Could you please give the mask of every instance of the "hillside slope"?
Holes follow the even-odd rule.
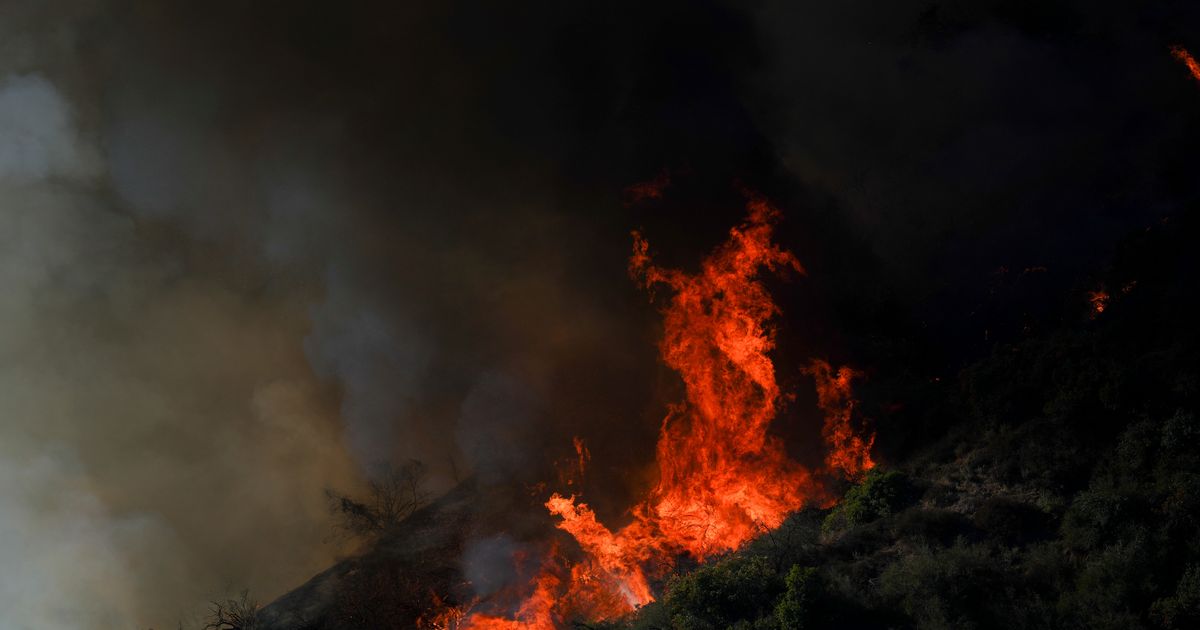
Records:
[[[1136,235],[1122,246],[1111,267],[1066,298],[1060,323],[996,345],[991,354],[965,367],[956,378],[918,388],[903,379],[876,378],[864,406],[879,408],[885,400],[903,400],[903,411],[879,427],[881,467],[850,488],[833,510],[806,509],[739,551],[669,580],[660,598],[629,619],[608,622],[606,627],[623,628],[1187,628],[1200,624],[1200,343],[1196,328],[1198,261],[1196,221],[1187,215]],[[416,627],[428,611],[469,602],[473,592],[463,568],[464,545],[505,532],[520,539],[547,540],[556,534],[534,498],[469,481],[416,514],[364,554],[343,561],[261,610],[260,621],[273,630]],[[514,515],[513,505],[527,505],[529,509]]]

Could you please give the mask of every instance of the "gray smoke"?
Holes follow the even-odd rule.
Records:
[[[472,590],[478,596],[485,597],[515,583],[519,578],[516,559],[518,553],[524,548],[504,534],[492,537],[472,540],[468,542],[463,552],[462,566],[464,579],[471,584]]]
[[[319,489],[329,483],[350,484],[354,479],[321,385],[313,378],[297,341],[307,332],[306,303],[293,296],[238,287],[207,266],[144,237],[137,222],[109,200],[104,153],[77,127],[75,109],[47,77],[35,74],[11,75],[0,83],[0,196],[5,229],[0,235],[0,344],[5,358],[0,373],[0,553],[6,569],[0,590],[6,628],[88,628],[166,625],[192,614],[205,600],[242,585],[264,593],[278,592],[330,560],[338,550],[322,543],[326,519]],[[270,544],[245,535],[271,526]]]
[[[1,629],[163,627],[194,624],[208,602],[244,588],[266,601],[297,585],[346,551],[331,542],[325,487],[353,491],[378,465],[418,458],[427,464],[434,493],[477,469],[496,481],[544,455],[526,444],[543,391],[514,364],[539,363],[605,337],[595,299],[569,285],[558,263],[563,219],[549,211],[544,176],[492,177],[478,191],[458,191],[460,146],[439,156],[426,151],[446,135],[413,129],[413,146],[394,146],[406,167],[390,164],[384,173],[343,121],[344,109],[360,107],[351,81],[329,107],[258,89],[260,78],[241,64],[272,53],[187,38],[224,37],[226,22],[193,30],[185,9],[152,9],[119,2],[70,2],[22,7],[0,31],[0,351],[0,591]],[[541,433],[538,438],[570,448],[570,436]],[[420,63],[400,71],[424,81]],[[503,167],[518,172],[542,167],[514,162]],[[429,101],[411,104],[411,116],[428,107]],[[517,182],[525,191],[495,195]],[[261,23],[234,27],[253,35]]]

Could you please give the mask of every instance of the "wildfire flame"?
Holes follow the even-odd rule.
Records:
[[[1200,82],[1200,65],[1192,55],[1183,47],[1178,45],[1173,45],[1170,49],[1173,56],[1186,65],[1193,77]]]
[[[562,520],[556,525],[576,540],[586,557],[565,573],[553,558],[527,589],[528,595],[510,618],[474,613],[464,616],[458,630],[552,629],[573,615],[599,620],[623,615],[653,600],[648,566],[664,572],[681,555],[699,560],[736,549],[763,530],[778,527],[790,513],[809,503],[827,504],[830,498],[814,473],[788,457],[781,441],[767,432],[783,398],[769,354],[775,347],[775,332],[770,320],[780,312],[760,278],[763,271],[805,273],[796,256],[772,243],[773,225],[780,214],[763,199],[750,199],[746,222],[730,230],[729,239],[709,256],[695,275],[654,265],[647,241],[636,231],[629,272],[648,291],[663,286],[673,293],[663,308],[664,332],[660,345],[662,360],[682,376],[686,400],[671,406],[662,423],[656,453],[659,477],[645,499],[629,509],[630,523],[613,531],[597,520],[595,513],[575,496],[551,495],[545,506]],[[836,369],[823,361],[814,361],[805,370],[816,382],[819,404],[825,415],[824,439],[830,450],[825,463],[830,470],[854,478],[875,465],[869,454],[874,438],[857,436],[851,424],[855,402],[850,391],[851,380],[861,375],[848,367]],[[589,454],[579,440],[575,444],[581,474]]]
[[[848,477],[857,478],[876,465],[869,454],[875,438],[873,434],[864,439],[855,432],[852,423],[853,410],[856,403],[851,393],[851,380],[863,376],[858,372],[845,366],[835,370],[828,362],[814,359],[804,371],[815,378],[819,404],[826,417],[823,436],[830,450],[826,457],[826,463],[829,468],[839,470]]]
[[[560,619],[555,613],[563,587],[562,557],[556,545],[552,545],[529,582],[530,592],[522,594],[520,603],[509,616],[493,615],[474,610],[478,599],[463,606],[443,608],[430,615],[430,619],[443,625],[427,622],[417,625],[425,630],[513,630],[553,630],[558,627]],[[531,554],[523,550],[513,559],[519,568],[526,567]]]
[[[454,630],[552,630],[556,627],[555,618],[552,611],[557,601],[556,595],[560,589],[560,580],[551,572],[547,571],[536,577],[534,593],[523,602],[513,619],[479,613],[471,613]]]
[[[657,451],[660,480],[640,513],[641,519],[658,531],[671,551],[684,551],[701,560],[712,553],[734,549],[754,535],[761,526],[774,527],[813,494],[815,487],[808,473],[788,459],[780,442],[766,433],[782,395],[768,353],[774,348],[774,332],[768,322],[779,310],[757,276],[760,270],[777,271],[788,269],[804,273],[795,256],[771,243],[772,225],[778,213],[763,200],[752,200],[747,223],[730,231],[730,239],[705,260],[698,275],[653,266],[648,255],[648,243],[637,233],[630,269],[647,289],[662,284],[675,291],[664,311],[664,335],[660,347],[664,362],[682,375],[687,401],[671,409],[662,424]]]

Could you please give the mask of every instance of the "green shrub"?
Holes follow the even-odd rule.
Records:
[[[951,544],[959,538],[973,532],[971,525],[963,515],[954,511],[942,509],[926,509],[913,506],[897,515],[893,529],[896,538],[918,544],[944,546]]]
[[[802,564],[809,563],[810,558],[819,551],[820,532],[825,512],[815,508],[806,508],[792,514],[776,529],[765,531],[749,543],[744,551],[749,555],[761,556],[768,559],[775,570],[782,573],[794,564]]]
[[[1022,545],[1051,536],[1053,533],[1050,516],[1034,506],[1012,499],[1000,497],[993,497],[984,501],[973,515],[974,524],[995,539],[1005,543]]]
[[[1142,614],[1149,606],[1149,595],[1155,588],[1155,569],[1152,550],[1145,540],[1144,535],[1136,535],[1129,541],[1110,545],[1088,554],[1076,578],[1074,591],[1068,591],[1063,598],[1063,612],[1065,618],[1072,620],[1074,628],[1124,630],[1143,627]]]
[[[664,601],[669,612],[673,627],[683,630],[725,629],[739,622],[752,621],[768,615],[784,586],[765,558],[735,556],[701,568],[671,581]]]
[[[892,514],[911,501],[912,490],[907,476],[897,471],[882,471],[875,469],[868,473],[862,482],[848,490],[842,500],[825,519],[822,525],[822,533],[829,535]]]
[[[1151,615],[1162,627],[1171,629],[1180,628],[1195,628],[1200,627],[1200,565],[1192,564],[1186,570],[1177,585],[1175,592],[1172,596],[1155,601],[1151,609]]]
[[[994,557],[988,548],[982,545],[971,545],[961,540],[951,547],[937,550],[925,548],[904,556],[884,570],[879,581],[879,591],[884,600],[897,607],[912,619],[918,628],[950,630],[1024,627],[1021,618],[1026,615],[1011,598],[1022,595],[1018,592],[1021,580],[1010,572],[1003,559]]]
[[[1186,412],[1178,409],[1173,416],[1165,422],[1161,434],[1161,446],[1168,451],[1189,451],[1194,447],[1197,437],[1200,437],[1200,425],[1195,414]]]
[[[1078,494],[1065,515],[1061,528],[1061,537],[1068,548],[1079,551],[1084,551],[1098,547],[1106,542],[1120,539],[1127,528],[1136,522],[1133,516],[1136,511],[1136,505],[1141,502],[1141,498],[1127,489],[1112,488],[1103,484],[1098,485]]]
[[[788,630],[799,630],[810,625],[811,610],[819,592],[819,579],[816,568],[793,565],[785,578],[785,591],[775,609],[775,616],[780,628]]]

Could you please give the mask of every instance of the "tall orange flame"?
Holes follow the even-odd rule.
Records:
[[[777,211],[762,200],[751,200],[747,222],[731,230],[729,240],[704,261],[699,273],[692,275],[651,265],[646,241],[636,234],[631,270],[649,288],[664,284],[675,292],[664,312],[664,335],[660,349],[665,363],[682,375],[687,402],[671,409],[663,423],[657,451],[660,479],[641,515],[658,529],[673,550],[682,550],[699,559],[740,546],[764,526],[773,527],[818,491],[808,472],[787,458],[781,442],[767,434],[782,395],[768,354],[774,347],[774,331],[768,322],[779,311],[758,276],[760,270],[804,272],[796,257],[770,242]]]
[[[775,347],[775,331],[770,322],[779,310],[760,279],[762,272],[805,272],[794,255],[772,243],[773,226],[780,213],[762,199],[750,200],[746,222],[730,230],[729,239],[704,260],[697,274],[659,267],[652,262],[647,242],[636,231],[629,272],[649,291],[663,285],[673,293],[663,309],[664,333],[659,347],[664,362],[682,376],[686,399],[670,408],[661,425],[656,454],[659,476],[646,498],[629,510],[630,523],[614,531],[599,522],[587,504],[555,493],[546,503],[547,509],[562,520],[556,525],[577,540],[586,557],[565,580],[548,570],[531,586],[533,590],[512,619],[471,614],[461,629],[551,628],[572,614],[597,619],[616,617],[653,600],[648,566],[664,572],[682,554],[700,560],[735,549],[765,529],[778,527],[789,513],[811,502],[829,503],[829,496],[813,473],[788,457],[781,441],[767,432],[783,398],[769,354]],[[814,361],[806,370],[816,381],[819,405],[827,416],[823,436],[830,449],[826,464],[830,470],[853,477],[874,466],[869,452],[874,439],[857,436],[851,424],[854,403],[849,386],[858,373],[846,367],[836,370],[824,361]],[[585,451],[576,443],[582,468]]]

